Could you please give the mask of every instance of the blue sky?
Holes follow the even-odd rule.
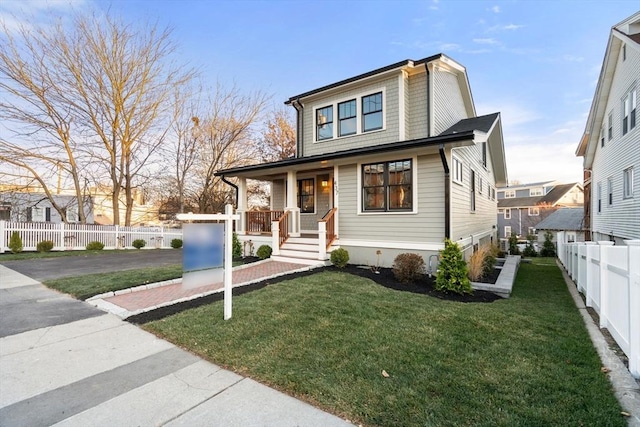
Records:
[[[61,14],[70,9],[107,8],[131,22],[157,21],[160,25],[171,27],[182,58],[198,69],[212,85],[216,80],[248,90],[262,90],[273,95],[274,106],[278,106],[291,96],[380,67],[406,59],[418,59],[438,53],[445,53],[466,67],[478,115],[501,111],[509,178],[523,183],[556,179],[565,182],[582,181],[581,160],[574,153],[585,126],[611,27],[637,11],[640,5],[637,0],[581,1],[456,1],[440,0],[418,1],[133,1],[5,1],[0,2],[0,17],[24,9],[36,18],[49,9]]]

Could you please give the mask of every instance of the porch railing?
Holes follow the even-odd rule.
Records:
[[[271,234],[272,230],[272,221],[277,221],[284,215],[284,211],[280,210],[274,211],[249,211],[245,212],[246,216],[246,222],[247,226],[246,232],[249,233]]]
[[[326,248],[329,248],[337,236],[335,230],[335,214],[338,209],[334,207],[318,222],[324,222],[326,229]]]
[[[287,211],[282,214],[278,220],[279,230],[279,247],[288,239],[289,235],[289,221],[290,211]]]

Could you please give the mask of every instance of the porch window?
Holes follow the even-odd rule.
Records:
[[[315,213],[315,195],[314,178],[298,180],[298,205],[301,213]]]
[[[364,132],[375,130],[382,129],[383,125],[382,108],[382,92],[380,92],[375,94],[369,95],[362,98],[363,121],[362,130]]]
[[[316,118],[317,132],[316,139],[319,141],[333,138],[333,106],[328,106],[316,110]]]
[[[357,121],[356,117],[357,115],[356,100],[355,99],[338,104],[338,117],[339,123],[338,136],[344,136],[356,134],[357,128]]]
[[[413,209],[412,198],[412,161],[408,159],[396,161],[363,165],[362,174],[363,211],[409,211]]]

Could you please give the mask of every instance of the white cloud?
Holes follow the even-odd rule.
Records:
[[[505,25],[499,24],[501,25],[495,25],[487,29],[487,32],[506,31],[511,31],[519,29],[524,27],[524,25],[511,24]]]
[[[496,5],[497,6],[493,6],[490,10],[494,12],[495,13],[499,13],[501,12],[500,7]]]
[[[492,38],[474,38],[473,41],[474,43],[483,44],[487,44],[494,45],[499,43],[498,41]]]
[[[509,24],[503,27],[504,30],[514,30],[519,29],[524,27],[523,25]]]

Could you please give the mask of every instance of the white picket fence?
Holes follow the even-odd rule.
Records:
[[[133,248],[132,242],[137,239],[142,239],[146,241],[146,248],[170,248],[171,239],[182,239],[182,229],[159,227],[138,227],[76,224],[52,223],[36,223],[0,221],[0,254],[9,251],[9,243],[10,237],[14,231],[18,232],[22,240],[24,251],[36,250],[37,243],[46,240],[54,241],[54,250],[58,251],[71,250],[84,250],[89,242],[98,241],[104,244],[106,249]]]
[[[601,328],[606,328],[629,359],[629,370],[634,377],[640,378],[640,240],[626,240],[624,245],[615,246],[611,241],[573,243],[563,243],[563,236],[558,236],[558,257],[575,283],[578,289],[585,297],[586,305],[593,308],[599,315]]]

